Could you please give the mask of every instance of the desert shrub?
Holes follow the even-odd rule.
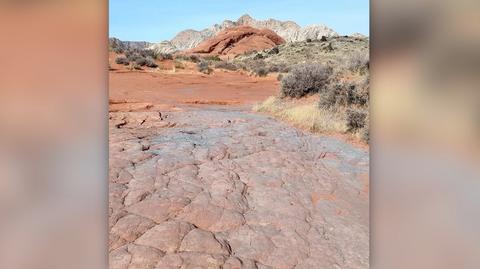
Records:
[[[254,57],[253,59],[255,60],[264,59],[264,58],[263,54],[259,53],[257,53]]]
[[[279,48],[277,47],[275,47],[273,48],[268,51],[268,54],[272,55],[273,54],[278,54],[279,52]]]
[[[284,63],[278,63],[280,64],[275,64],[270,66],[269,71],[269,72],[273,72],[288,73],[289,71],[289,67]]]
[[[360,82],[356,81],[348,81],[350,82],[340,81],[334,82],[330,84],[320,93],[319,108],[325,108],[327,109],[341,106],[345,107],[358,106],[362,107],[368,104],[369,97],[368,78]]]
[[[158,67],[158,64],[156,64],[155,59],[149,56],[146,58],[146,62],[145,64],[147,67],[154,68]]]
[[[131,63],[129,67],[130,70],[142,70],[141,66],[135,63]]]
[[[164,60],[173,60],[173,55],[168,53],[160,53],[157,57],[159,58],[157,59]]]
[[[195,63],[199,63],[201,59],[200,58],[198,55],[190,55],[188,60]]]
[[[124,53],[124,49],[120,47],[116,47],[112,49],[112,51],[118,54],[120,54]]]
[[[283,74],[281,73],[279,73],[277,77],[277,80],[280,81],[283,79]]]
[[[365,125],[363,128],[359,130],[359,133],[360,139],[367,143],[370,141],[370,127],[368,113],[367,115]]]
[[[206,74],[208,74],[212,73],[213,70],[210,67],[208,62],[206,61],[199,61],[201,62],[197,63],[197,68],[199,72]]]
[[[258,67],[253,70],[253,72],[256,76],[263,77],[267,76],[269,72],[269,70],[265,67]]]
[[[367,116],[367,115],[366,111],[359,110],[357,109],[348,109],[347,112],[347,125],[348,131],[353,132],[358,130],[361,129],[366,126]]]
[[[308,94],[313,93],[319,92],[325,88],[329,81],[330,77],[332,73],[332,68],[321,64],[313,63],[307,64],[301,64],[294,67],[282,80],[281,90],[281,94],[284,98],[285,96],[298,98],[302,97]]]
[[[344,61],[344,68],[353,72],[364,72],[369,69],[369,56],[368,52],[359,52],[357,51],[346,56],[343,61]]]
[[[126,53],[125,54],[127,58],[130,62],[136,62],[138,59],[143,58],[139,53],[135,52],[132,52],[130,51]]]
[[[203,59],[207,61],[221,61],[220,57],[217,55],[206,55],[208,56],[204,56]]]
[[[239,68],[236,65],[230,62],[224,61],[222,61],[215,64],[215,68],[224,69],[232,71],[235,71]]]
[[[186,61],[190,61],[196,63],[200,62],[201,59],[200,58],[198,55],[188,55],[183,54],[175,56],[175,59],[180,60]]]
[[[116,63],[119,64],[128,65],[129,63],[128,59],[126,57],[120,56],[121,57],[117,57],[115,60]]]
[[[270,65],[269,72],[279,72],[279,67],[276,65],[272,65],[271,67]]]
[[[144,57],[145,58],[149,58],[149,57],[154,59],[155,61],[158,58],[159,54],[160,53],[158,53],[154,50],[149,49],[145,49],[140,52],[140,55]]]
[[[175,58],[174,64],[175,68],[179,69],[183,69],[185,68],[184,64],[180,61],[176,59]]]
[[[147,59],[142,56],[138,56],[135,61],[136,64],[140,66],[145,66],[147,63]]]

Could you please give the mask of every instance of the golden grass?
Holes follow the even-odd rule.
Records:
[[[336,132],[345,133],[347,130],[346,122],[342,113],[337,113],[329,110],[319,109],[316,102],[305,104],[297,104],[291,101],[281,99],[277,97],[270,97],[262,103],[258,104],[253,107],[254,111],[267,113],[280,120],[291,123],[301,128],[307,129],[314,132]]]

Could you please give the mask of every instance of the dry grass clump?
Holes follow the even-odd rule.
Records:
[[[312,131],[350,133],[367,142],[369,141],[369,80],[368,61],[362,55],[352,54],[345,57],[349,60],[342,64],[332,62],[331,66],[315,63],[307,63],[294,66],[291,71],[281,78],[281,92],[280,97],[273,97],[258,105],[254,109],[260,112],[266,112],[280,119]],[[319,98],[316,104],[309,99],[299,100],[298,99],[315,93]]]
[[[185,66],[180,60],[176,59],[174,61],[174,65],[176,69],[185,69]]]
[[[305,104],[297,105],[282,98],[275,97],[271,97],[262,103],[257,105],[253,108],[255,111],[268,113],[279,119],[293,124],[301,128],[307,129],[314,132],[336,132],[345,133],[348,129],[346,124],[341,115],[332,113],[330,111],[322,109],[318,109],[315,104]]]

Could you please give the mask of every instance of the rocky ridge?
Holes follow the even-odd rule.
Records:
[[[117,38],[113,37],[109,39],[109,43],[110,47],[115,48],[120,48],[124,50],[129,49],[144,49],[156,44],[151,43],[143,41],[123,41]]]
[[[304,41],[308,39],[319,39],[323,36],[330,37],[339,35],[335,31],[324,25],[312,25],[304,27],[303,28],[293,21],[282,21],[273,19],[263,20],[257,20],[248,15],[242,15],[237,21],[225,20],[220,24],[216,24],[208,28],[199,31],[191,29],[185,30],[179,33],[170,41],[163,41],[163,43],[178,50],[186,50],[194,48],[204,41],[213,37],[219,33],[231,27],[244,26],[248,26],[259,29],[267,29],[271,30],[288,42]],[[155,44],[149,48],[156,49]]]

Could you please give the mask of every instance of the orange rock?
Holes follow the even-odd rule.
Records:
[[[274,47],[281,44],[285,43],[285,40],[274,32],[268,29],[259,30],[248,26],[240,26],[236,27],[233,27],[221,32],[216,36],[201,43],[196,47],[186,52],[188,53],[197,54],[224,55],[234,55],[243,54],[250,51],[258,51]]]

